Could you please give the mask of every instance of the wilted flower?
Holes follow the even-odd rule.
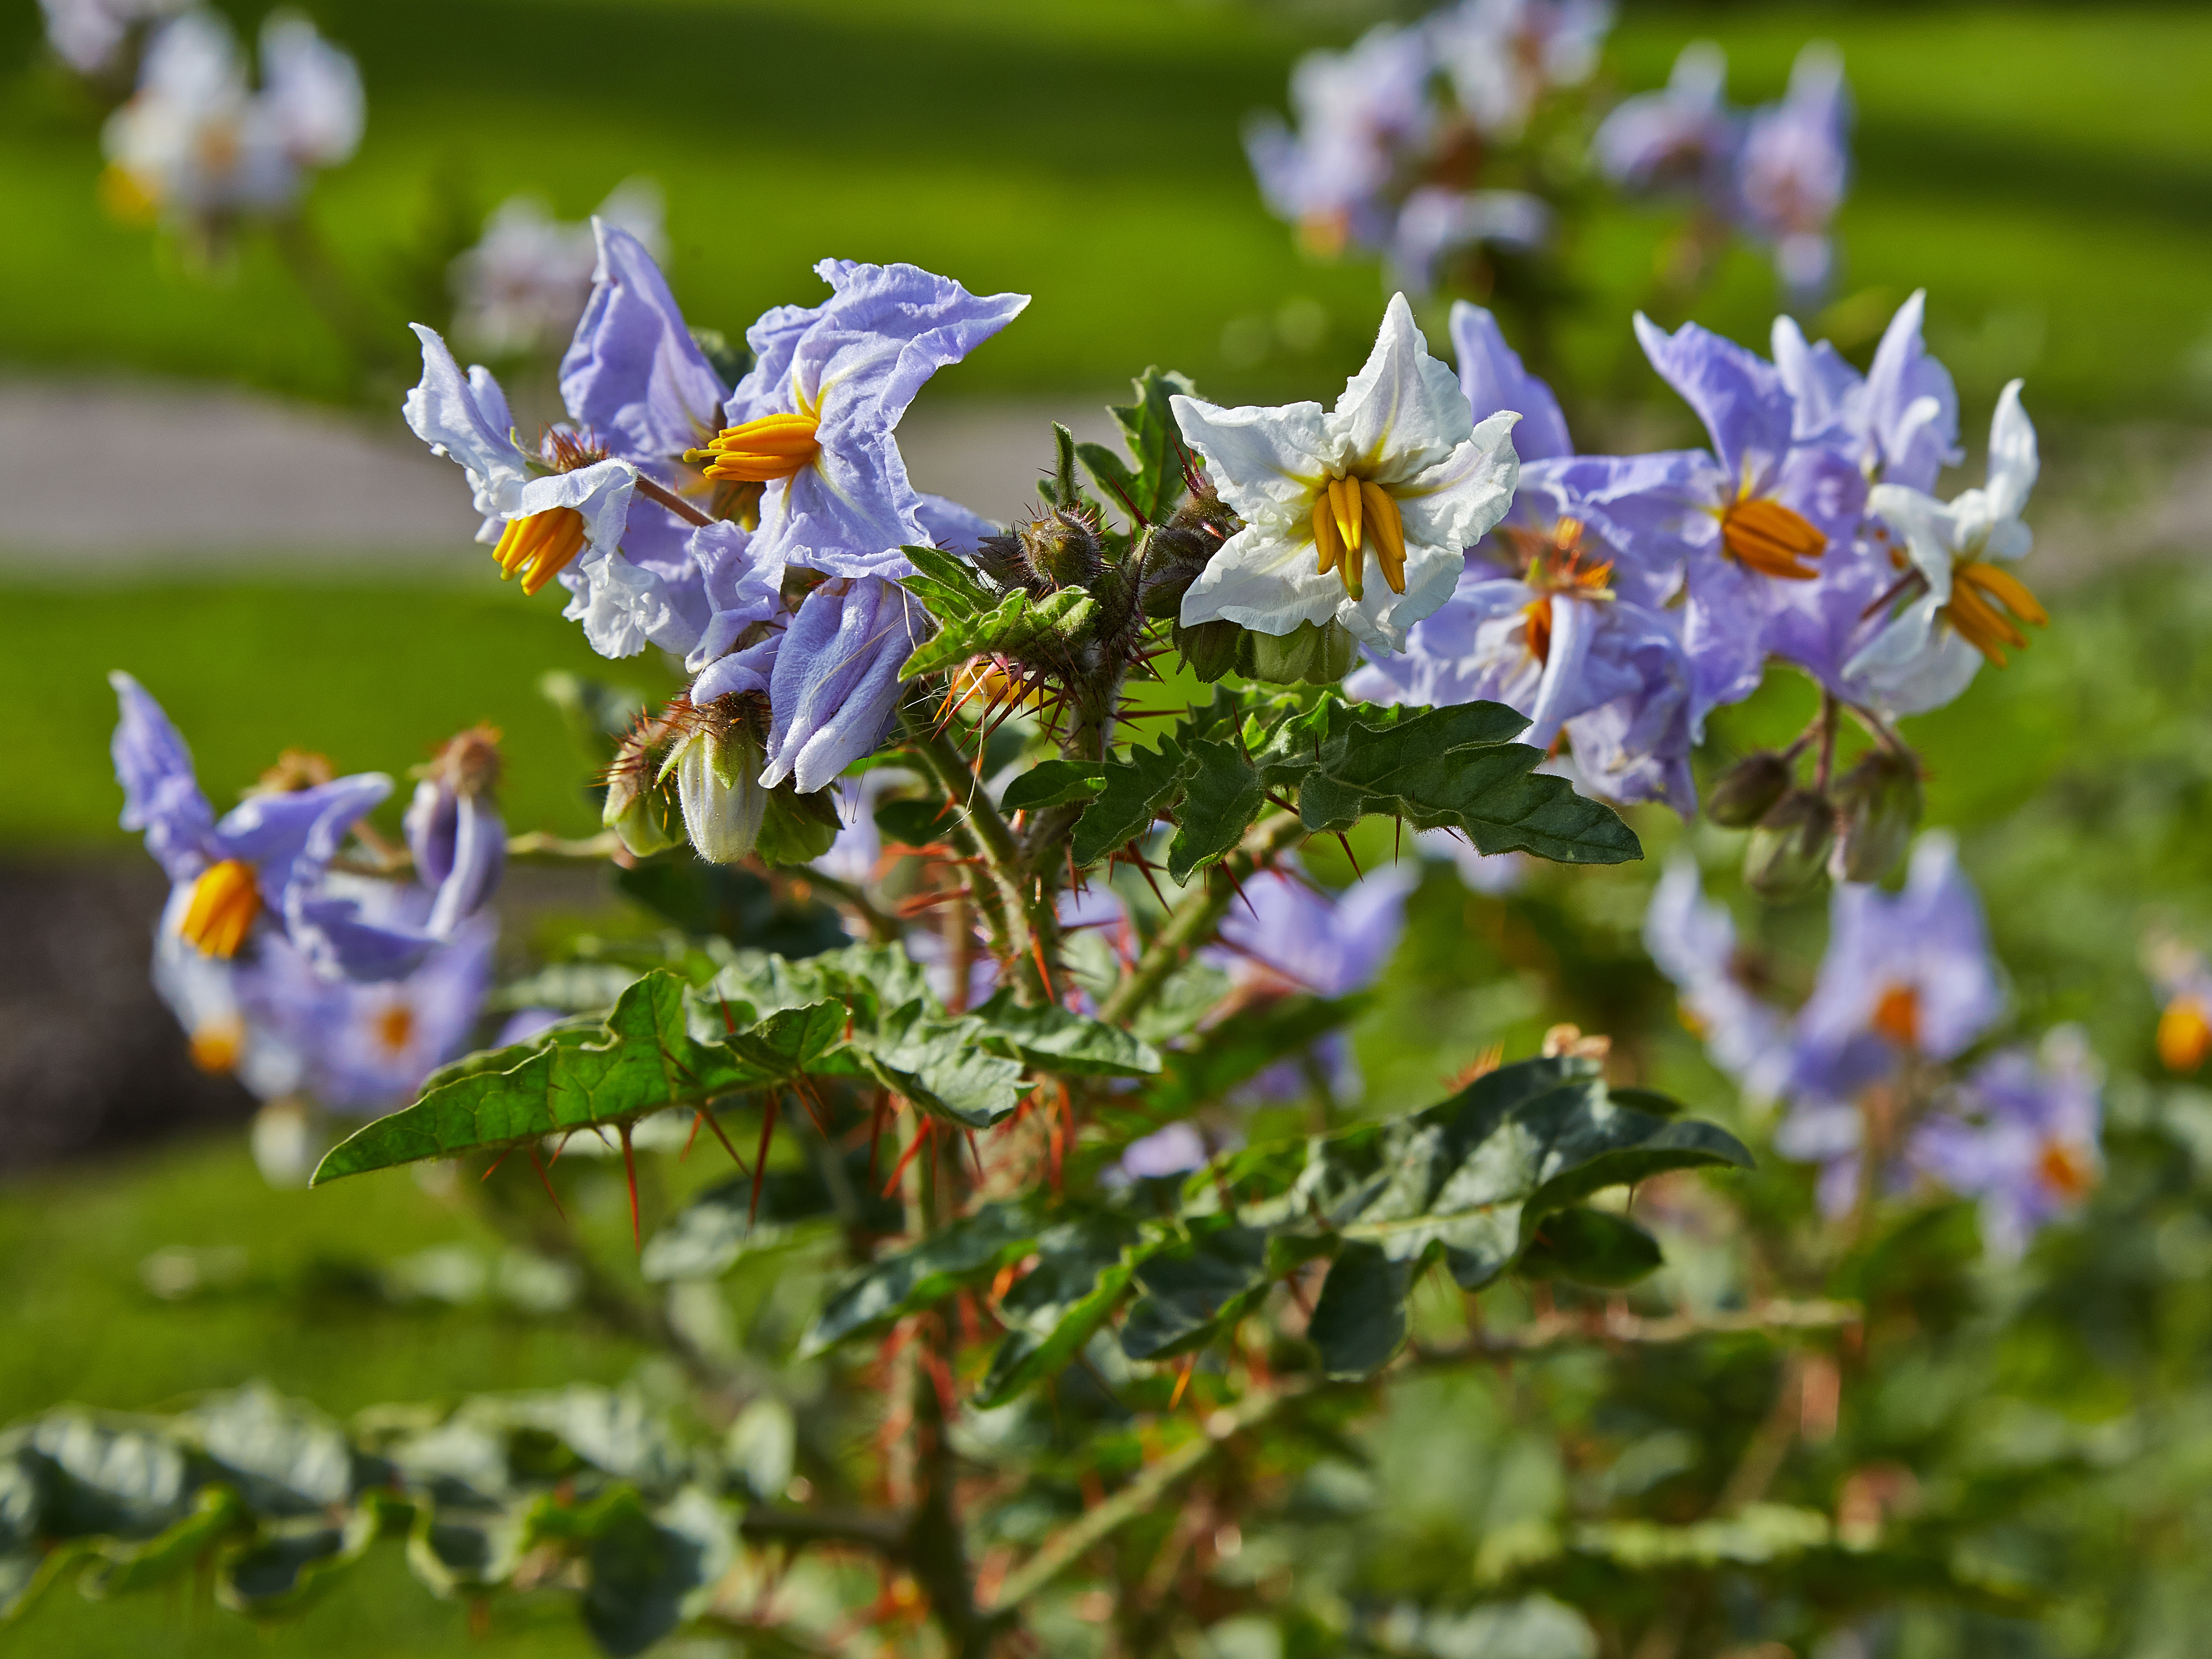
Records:
[[[726,404],[724,431],[685,459],[703,465],[709,480],[763,486],[750,557],[761,563],[798,565],[834,575],[898,577],[910,570],[900,548],[921,539],[921,496],[909,483],[893,433],[907,408],[932,373],[962,358],[1012,320],[1028,303],[1027,295],[975,296],[957,283],[907,264],[877,265],[832,259],[815,266],[834,293],[821,307],[780,307],[758,319],[746,337],[756,362]]]
[[[1510,139],[1519,135],[1542,95],[1553,88],[1580,85],[1591,76],[1614,15],[1611,0],[1462,0],[1431,17],[1426,24],[1436,54],[1463,109],[1485,134]]]
[[[109,207],[125,218],[161,217],[202,230],[235,213],[283,211],[297,198],[304,170],[343,162],[358,145],[363,118],[362,92],[355,62],[295,14],[273,14],[262,33],[263,88],[258,94],[248,87],[245,62],[227,20],[214,11],[196,9],[163,25],[148,43],[135,95],[111,117],[102,139],[111,162],[101,187]]]
[[[1850,169],[1846,139],[1850,113],[1840,54],[1826,43],[1814,42],[1799,52],[1784,100],[1751,114],[1735,162],[1739,216],[1743,226],[1771,246],[1784,285],[1802,299],[1815,296],[1827,283],[1833,258],[1827,229],[1844,198]]]
[[[1632,96],[1618,106],[1598,128],[1593,148],[1601,170],[1616,184],[1638,193],[1685,192],[1696,195],[1717,208],[1724,205],[1738,135],[1737,123],[1723,104],[1727,63],[1720,48],[1710,42],[1692,42],[1679,54],[1664,89]]]
[[[1278,408],[1224,409],[1179,393],[1171,401],[1184,438],[1203,457],[1220,499],[1245,520],[1184,593],[1180,618],[1185,628],[1221,618],[1263,634],[1286,635],[1304,623],[1340,623],[1371,647],[1401,649],[1410,626],[1446,603],[1463,571],[1462,551],[1491,529],[1508,508],[1517,473],[1508,414],[1493,416],[1477,428],[1452,371],[1430,356],[1403,295],[1391,300],[1372,355],[1329,413],[1311,401]],[[1370,587],[1364,580],[1370,548],[1385,580]]]
[[[402,823],[420,881],[433,892],[434,902],[425,928],[435,937],[451,937],[462,920],[481,909],[497,885],[504,866],[506,832],[493,798],[501,769],[495,731],[482,726],[456,735],[422,773]]]
[[[322,887],[328,860],[356,820],[390,793],[391,779],[367,773],[287,792],[253,794],[217,822],[196,777],[189,750],[157,703],[131,676],[118,672],[109,676],[121,709],[112,746],[116,774],[126,798],[121,825],[144,832],[146,847],[174,884],[163,927],[208,957],[226,961],[236,956],[267,919],[282,918]]]
[[[553,350],[569,337],[586,307],[600,258],[592,222],[558,222],[536,198],[515,195],[501,203],[487,219],[480,240],[453,260],[450,279],[456,303],[454,333],[469,346],[495,356]],[[657,259],[665,254],[662,198],[656,183],[638,177],[617,185],[591,217],[627,233]]]
[[[1993,416],[1986,484],[1962,493],[1947,505],[1917,489],[1887,483],[1875,488],[1869,509],[1903,538],[1908,572],[1873,608],[1896,607],[1872,639],[1851,659],[1846,672],[1866,695],[1898,714],[1939,708],[1962,692],[1984,658],[2002,667],[2007,648],[2024,648],[2028,641],[2019,624],[2044,625],[2048,616],[2024,584],[1996,561],[2016,561],[2030,551],[2033,537],[2021,518],[2039,470],[2036,435],[2020,401],[2021,380],[2005,386]]]
[[[1979,1199],[1984,1244],[2000,1259],[2016,1259],[2039,1229],[2075,1210],[2100,1176],[2100,1101],[2097,1072],[2080,1030],[2064,1026],[2047,1034],[2038,1057],[2020,1048],[2003,1050],[1984,1060],[1960,1085],[1948,1109],[1921,1125],[1907,1152],[1911,1164],[1956,1193]]]

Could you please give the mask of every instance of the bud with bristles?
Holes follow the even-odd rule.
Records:
[[[1711,790],[1705,807],[1709,819],[1728,828],[1744,828],[1758,823],[1778,802],[1794,781],[1794,769],[1790,761],[1777,752],[1764,750],[1752,754],[1729,769]]]
[[[1342,679],[1358,659],[1358,640],[1348,629],[1333,620],[1326,623],[1303,623],[1288,633],[1280,635],[1243,631],[1238,642],[1237,669],[1249,678],[1280,684],[1332,684]]]
[[[1836,831],[1836,809],[1830,799],[1813,789],[1794,788],[1787,792],[1755,826],[1746,848],[1745,883],[1763,898],[1784,902],[1812,893],[1827,884],[1829,859]]]
[[[1881,881],[1901,860],[1922,814],[1922,792],[1918,769],[1911,757],[1881,749],[1870,750],[1838,783],[1836,792],[1842,828],[1835,857],[1835,875],[1849,882]]]
[[[659,783],[661,753],[690,709],[682,699],[667,712],[659,715],[641,714],[620,742],[616,757],[606,772],[602,819],[605,827],[614,831],[632,857],[645,859],[677,843],[677,805],[669,792]]]
[[[691,710],[691,716],[662,765],[658,781],[675,780],[687,835],[696,852],[708,862],[738,864],[751,853],[758,839],[769,793],[758,781],[764,758],[765,699],[756,694],[737,694]]]

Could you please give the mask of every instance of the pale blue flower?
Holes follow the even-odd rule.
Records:
[[[1427,18],[1425,27],[1461,106],[1485,134],[1509,141],[1520,137],[1538,102],[1552,89],[1581,85],[1591,77],[1615,14],[1611,0],[1461,0]]]
[[[1740,123],[1723,104],[1726,59],[1718,46],[1701,40],[1686,46],[1678,57],[1664,89],[1631,96],[1616,107],[1599,127],[1592,148],[1601,172],[1623,189],[1642,194],[1688,193],[1719,211],[1727,203],[1734,155],[1739,140]]]
[[[1705,896],[1695,860],[1681,856],[1670,862],[1649,901],[1643,928],[1644,945],[1656,966],[1676,986],[1682,1022],[1703,1042],[1715,1065],[1755,1101],[1770,1100],[1780,1091],[1790,1072],[1792,1056],[1788,1020],[1747,979],[1733,918],[1724,905]]]
[[[1784,285],[1802,301],[1816,298],[1828,283],[1834,258],[1828,228],[1844,198],[1850,174],[1847,138],[1850,112],[1839,52],[1826,43],[1814,42],[1800,51],[1784,100],[1750,115],[1736,158],[1735,184],[1739,221],[1751,234],[1770,246]]]
[[[1911,1165],[1954,1192],[1979,1200],[1984,1243],[2000,1260],[2016,1260],[2037,1231],[2075,1211],[2100,1176],[2100,1090],[2096,1069],[2078,1029],[2060,1027],[2045,1036],[2039,1057],[2016,1047],[1991,1054],[1966,1079],[1945,1109],[1919,1126],[1907,1152]]]
[[[1310,52],[1294,68],[1290,89],[1296,130],[1271,112],[1255,115],[1245,124],[1245,147],[1266,204],[1279,216],[1297,226],[1309,246],[1322,252],[1337,252],[1348,246],[1382,246],[1396,218],[1387,192],[1404,158],[1425,146],[1437,116],[1425,87],[1432,70],[1430,41],[1421,31],[1385,24],[1375,27],[1346,52]]]
[[[1809,345],[1796,322],[1787,315],[1776,319],[1772,337],[1775,365],[1796,405],[1796,434],[1802,440],[1835,441],[1856,458],[1863,471],[1873,481],[1930,493],[1942,470],[1960,461],[1958,398],[1948,369],[1925,350],[1921,337],[1926,292],[1918,289],[1895,313],[1876,350],[1869,372],[1863,376],[1826,340]]]

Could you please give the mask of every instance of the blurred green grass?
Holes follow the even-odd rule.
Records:
[[[807,267],[820,255],[919,260],[981,288],[1019,288],[1038,296],[1029,315],[946,382],[960,396],[1110,385],[1148,361],[1176,363],[1226,397],[1327,389],[1370,338],[1380,293],[1370,264],[1311,264],[1258,204],[1236,136],[1248,110],[1282,105],[1288,66],[1305,47],[1347,40],[1355,18],[1249,3],[1098,0],[1082,5],[952,0],[923,9],[868,0],[386,0],[374,5],[324,0],[309,9],[362,60],[371,108],[362,155],[327,179],[315,209],[338,247],[404,290],[437,274],[392,264],[456,194],[479,213],[507,191],[532,189],[579,217],[618,179],[643,170],[667,187],[676,284],[698,321],[738,331],[764,306],[816,294]],[[1971,393],[2030,374],[2039,406],[2106,417],[2212,409],[2212,309],[2200,280],[2212,246],[2212,14],[2167,7],[1824,7],[1631,8],[1613,43],[1625,87],[1656,84],[1684,41],[1705,34],[1728,46],[1738,100],[1774,96],[1806,39],[1831,37],[1844,48],[1860,114],[1842,292],[1931,289],[1930,331]],[[345,377],[332,343],[260,244],[249,243],[227,283],[199,282],[95,209],[96,118],[55,76],[24,68],[0,109],[0,207],[11,228],[11,256],[0,268],[0,362],[126,366],[338,396]],[[1616,213],[1595,228],[1591,294],[1570,356],[1597,375],[1630,351],[1625,312],[1646,285],[1661,219]],[[1747,253],[1703,308],[1705,321],[1760,339],[1774,301],[1771,278]],[[1318,301],[1331,320],[1319,346],[1249,359],[1284,303]],[[34,63],[36,12],[16,6],[0,24],[0,67]]]

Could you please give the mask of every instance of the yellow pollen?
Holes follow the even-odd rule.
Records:
[[[2195,1072],[2212,1050],[2212,1018],[2202,1002],[2191,995],[2174,997],[2162,1012],[2157,1026],[2156,1045],[2161,1061],[2174,1073]]]
[[[1973,560],[1954,568],[1952,598],[1942,611],[1955,630],[1996,667],[2008,664],[2003,647],[2025,648],[2029,641],[2017,623],[2045,627],[2049,616],[2024,584],[2002,568]]]
[[[212,865],[196,879],[179,932],[184,939],[207,957],[227,960],[236,955],[262,905],[254,872],[250,865],[233,859]]]
[[[710,480],[760,483],[789,478],[814,461],[819,453],[818,418],[808,413],[766,415],[724,430],[704,448],[686,452],[684,460],[705,465],[705,477]]]
[[[415,1019],[411,1008],[403,1002],[394,1002],[376,1016],[374,1023],[376,1038],[386,1052],[396,1056],[404,1053],[409,1046],[414,1033]]]
[[[1884,991],[1871,1018],[1874,1030],[1899,1046],[1911,1050],[1917,1048],[1919,1016],[1917,992],[1909,985],[1893,984]]]
[[[192,1063],[202,1071],[220,1076],[234,1071],[241,1058],[246,1037],[241,1022],[234,1015],[212,1021],[191,1032],[189,1052]]]
[[[1316,496],[1312,511],[1312,528],[1316,550],[1318,574],[1337,570],[1348,594],[1354,599],[1363,599],[1365,556],[1370,545],[1389,586],[1397,593],[1405,592],[1405,542],[1402,516],[1395,498],[1374,482],[1346,477],[1330,478]]]
[[[1805,562],[1820,558],[1826,550],[1826,538],[1795,511],[1771,499],[1759,497],[1737,501],[1720,512],[1723,543],[1727,552],[1752,571],[1780,580],[1807,580],[1817,579],[1819,572]]]
[[[520,574],[523,592],[532,596],[574,559],[585,545],[586,526],[582,514],[572,507],[557,507],[510,520],[494,551],[504,580]]]

